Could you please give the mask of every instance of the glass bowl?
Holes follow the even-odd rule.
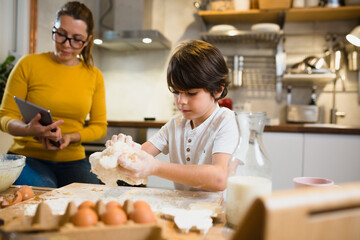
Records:
[[[22,171],[25,164],[26,157],[21,155],[9,154],[0,154],[0,192],[7,190],[16,180],[20,175]]]

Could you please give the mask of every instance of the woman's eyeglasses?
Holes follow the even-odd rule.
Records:
[[[68,35],[58,32],[58,30],[54,27],[53,26],[52,33],[52,39],[57,43],[63,44],[68,40],[71,47],[75,49],[79,49],[83,47],[87,40],[83,40],[75,38],[70,38],[66,36]]]

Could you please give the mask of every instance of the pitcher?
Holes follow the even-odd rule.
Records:
[[[271,175],[271,164],[263,146],[262,139],[262,134],[264,129],[266,118],[266,113],[262,112],[253,113],[243,112],[235,113],[237,120],[240,137],[238,145],[231,157],[228,167],[228,174],[226,196],[226,216],[227,224],[231,227],[236,227],[240,222],[255,198],[262,195],[271,193],[272,186]]]

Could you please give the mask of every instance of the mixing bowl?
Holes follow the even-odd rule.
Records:
[[[0,154],[0,192],[4,191],[10,187],[16,180],[19,176],[25,165],[25,161],[26,157],[21,155],[7,154]]]

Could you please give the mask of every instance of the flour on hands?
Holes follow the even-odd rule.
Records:
[[[124,181],[131,185],[138,185],[147,183],[147,177],[131,177],[127,175],[119,168],[118,163],[118,158],[126,159],[126,162],[133,163],[139,161],[138,158],[141,154],[142,150],[140,145],[132,141],[131,137],[119,134],[106,142],[106,149],[101,152],[96,152],[90,155],[89,159],[91,166],[91,171],[105,184],[113,187],[117,187],[117,181],[120,180]]]

